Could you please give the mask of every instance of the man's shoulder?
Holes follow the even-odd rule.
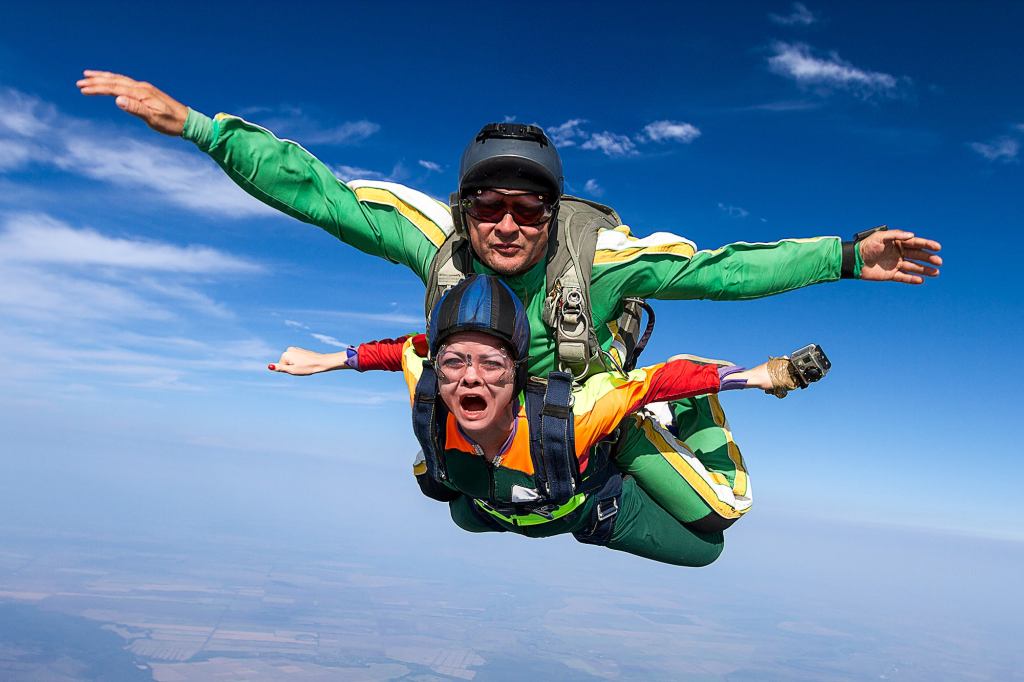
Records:
[[[420,230],[438,247],[454,229],[450,207],[445,203],[418,190],[394,182],[367,180],[351,180],[346,183],[360,202],[393,208]]]
[[[689,239],[667,232],[656,232],[644,237],[635,237],[628,226],[623,225],[613,229],[602,230],[598,235],[594,258],[595,270],[600,266],[609,266],[618,265],[654,255],[666,255],[690,259],[696,252],[696,245]]]

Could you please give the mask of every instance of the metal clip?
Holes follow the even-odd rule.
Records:
[[[618,497],[611,498],[613,499],[599,501],[597,505],[597,521],[603,521],[616,515],[619,510]],[[604,506],[605,504],[611,502],[610,508]]]

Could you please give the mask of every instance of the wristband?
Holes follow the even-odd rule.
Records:
[[[841,278],[846,279],[859,278],[862,262],[857,245],[866,238],[875,232],[888,230],[886,224],[856,233],[853,237],[852,241],[846,241],[842,242],[842,251]]]
[[[732,366],[723,366],[719,367],[718,372],[720,383],[719,392],[730,390],[743,389],[747,387],[747,379],[735,378],[729,379],[728,376],[741,372],[746,371],[746,368],[734,365]]]

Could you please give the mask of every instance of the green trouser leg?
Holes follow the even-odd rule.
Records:
[[[669,403],[678,437],[641,413],[625,421],[623,437],[615,461],[623,472],[635,477],[640,486],[667,511],[682,523],[697,523],[702,530],[724,529],[749,508],[751,503],[750,488],[743,459],[734,442],[717,396],[704,395]]]
[[[693,567],[706,566],[718,558],[724,548],[724,538],[722,532],[704,533],[692,530],[681,524],[644,492],[630,476],[624,480],[622,495],[609,548],[665,563]]]
[[[608,547],[653,560],[675,565],[696,567],[710,564],[721,554],[724,544],[722,532],[704,533],[693,530],[681,524],[638,487],[634,479],[627,477],[624,481],[613,533]],[[499,529],[484,521],[473,508],[473,502],[465,495],[449,503],[452,518],[459,527],[470,532],[493,532]],[[592,523],[592,508],[589,503],[578,517],[570,531],[580,530]],[[512,532],[523,532],[510,528]]]

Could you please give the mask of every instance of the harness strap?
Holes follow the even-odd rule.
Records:
[[[594,494],[596,501],[591,512],[591,522],[584,528],[573,533],[574,537],[581,543],[605,546],[611,540],[620,506],[623,479],[622,475],[616,472],[607,481],[601,490]]]
[[[578,460],[575,453],[574,425],[571,408],[572,377],[567,372],[553,372],[548,376],[546,390],[541,398],[538,382],[531,382],[525,391],[526,411],[530,429],[531,451],[538,486],[551,504],[562,505],[576,494],[576,487],[580,477]]]
[[[519,527],[539,525],[550,522],[568,515],[575,511],[586,501],[587,497],[586,493],[578,493],[561,505],[547,505],[543,507],[538,507],[528,511],[491,504],[484,500],[473,497],[473,501],[478,509],[508,524]]]
[[[423,360],[423,372],[416,386],[412,412],[413,430],[423,452],[428,475],[438,481],[447,480],[447,472],[439,441],[439,434],[447,415],[447,410],[438,397],[437,378],[432,364],[427,360]]]

